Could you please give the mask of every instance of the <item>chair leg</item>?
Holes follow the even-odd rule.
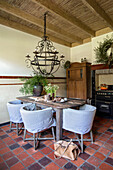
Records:
[[[55,141],[55,138],[54,127],[52,127],[52,134]]]
[[[10,130],[11,132],[12,123],[10,120]]]
[[[93,142],[93,134],[91,129],[90,134],[92,144]]]
[[[19,123],[16,123],[16,125],[17,135],[19,135]]]
[[[26,129],[24,129],[24,138],[23,139],[25,143],[26,132]]]
[[[75,133],[75,134],[77,138],[77,140],[81,146],[80,140],[78,136],[79,135]]]
[[[81,134],[81,151],[83,154],[83,134]]]
[[[37,141],[35,137],[35,133],[33,134],[34,142],[34,148],[36,151],[36,145]]]

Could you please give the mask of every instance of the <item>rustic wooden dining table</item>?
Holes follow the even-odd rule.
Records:
[[[62,140],[62,124],[63,122],[62,123],[63,119],[63,109],[70,108],[76,108],[81,106],[85,104],[85,100],[73,98],[68,98],[66,102],[54,102],[50,100],[48,101],[41,100],[41,97],[27,96],[23,96],[21,97],[17,97],[17,99],[21,100],[23,102],[34,103],[38,106],[52,107],[56,112],[56,141],[60,140],[61,138]]]

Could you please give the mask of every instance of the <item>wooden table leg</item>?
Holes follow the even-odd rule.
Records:
[[[55,109],[56,111],[56,141],[60,140],[61,138],[62,140],[62,129],[63,115],[63,109]]]

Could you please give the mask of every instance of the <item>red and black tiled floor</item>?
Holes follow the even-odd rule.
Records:
[[[23,134],[18,136],[17,136],[15,131],[9,131],[9,125],[5,125],[0,127],[0,139],[1,137],[0,144],[0,169],[3,170],[7,169],[16,170],[24,169],[33,170],[38,170],[42,169],[53,170],[63,169],[76,170],[76,169],[81,170],[92,170],[96,169],[101,170],[113,170],[113,120],[97,117],[96,116],[93,127],[94,139],[94,143],[92,144],[89,142],[84,142],[84,153],[79,155],[76,161],[71,161],[63,158],[59,159],[55,159],[54,156],[54,141],[49,140],[45,141],[41,141],[38,149],[35,152],[32,142],[23,142]],[[74,134],[64,130],[63,135],[64,137],[73,138]],[[43,133],[44,136],[50,136],[50,131],[47,132],[49,133]],[[89,133],[83,136],[87,139],[89,137]]]

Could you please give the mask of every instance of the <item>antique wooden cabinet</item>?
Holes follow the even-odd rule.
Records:
[[[91,63],[85,62],[81,63],[75,62],[71,64],[70,68],[66,70],[67,84],[67,97],[74,98],[78,98],[85,99],[90,98],[91,84]]]

